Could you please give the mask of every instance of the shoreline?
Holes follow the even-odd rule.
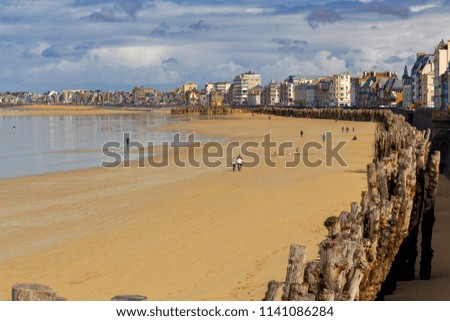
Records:
[[[372,160],[375,123],[296,119],[272,116],[272,121],[264,116],[243,118],[241,114],[238,120],[202,120],[170,125],[179,130],[206,133],[212,137],[231,136],[239,141],[260,140],[269,130],[277,142],[291,140],[300,144],[299,129],[305,130],[305,140],[320,140],[320,133],[326,129],[336,131],[336,139],[348,139],[353,134],[341,134],[340,129],[345,123],[357,127],[358,141],[348,143],[342,153],[351,161],[349,168],[307,168],[303,166],[294,169],[257,167],[234,173],[228,167],[210,168],[180,168],[173,166],[166,168],[97,168],[4,180],[0,181],[0,199],[8,216],[0,218],[3,231],[0,235],[1,246],[0,269],[5,272],[0,276],[0,300],[8,300],[9,286],[21,282],[36,282],[51,286],[61,295],[70,300],[108,300],[116,294],[137,293],[148,296],[152,300],[261,300],[269,280],[283,278],[290,244],[299,243],[312,250],[307,256],[314,258],[317,245],[326,233],[323,221],[331,213],[346,210],[351,202],[359,198],[361,190],[366,188],[365,165]],[[278,156],[277,162],[283,162],[282,157]]]
[[[0,107],[0,117],[25,116],[47,116],[90,115],[122,114],[136,114],[150,112],[152,110],[139,110],[124,108],[116,108],[118,109],[109,108],[102,106],[94,106],[88,105],[84,106],[80,105],[23,105],[21,106],[4,106]]]

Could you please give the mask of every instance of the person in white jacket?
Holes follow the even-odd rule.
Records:
[[[241,156],[239,154],[236,160],[238,171],[240,171],[242,167],[243,160]]]

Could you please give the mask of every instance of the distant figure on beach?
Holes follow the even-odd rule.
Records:
[[[353,127],[352,126],[352,131],[355,132],[355,128]]]
[[[323,133],[322,138],[323,142],[325,142],[326,137],[325,133]]]
[[[354,135],[352,139],[353,141],[357,140],[357,137],[355,136]]]
[[[268,119],[271,120],[271,116],[269,116]]]
[[[300,135],[302,138],[304,133],[302,129],[300,132]]]
[[[241,170],[243,161],[241,156],[239,154],[236,160],[238,171],[240,171]]]
[[[12,130],[13,128],[13,132],[17,131],[16,130],[16,128],[14,124]]]
[[[349,131],[349,128],[347,126],[346,128],[346,133],[350,132]]]
[[[342,133],[344,133],[344,127],[342,127]]]
[[[129,137],[126,137],[126,151],[129,151],[129,145],[130,141]]]
[[[232,163],[232,167],[233,173],[236,169],[236,161],[233,157]]]

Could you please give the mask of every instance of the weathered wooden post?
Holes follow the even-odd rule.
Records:
[[[291,284],[299,284],[303,283],[304,275],[304,271],[306,264],[306,247],[299,245],[290,245],[290,251],[287,270],[285,283],[284,288],[283,300],[288,300],[290,294],[291,288]]]
[[[377,187],[378,185],[378,178],[376,168],[376,163],[372,163],[367,165],[367,173],[368,191],[370,199],[371,200],[379,196],[379,191]]]
[[[311,261],[307,262],[305,269],[305,274],[304,278],[305,282],[309,285],[309,289],[308,292],[312,294],[317,298],[319,290],[320,282],[319,278],[320,276],[320,261],[316,260]]]
[[[423,214],[425,187],[425,176],[426,158],[428,157],[430,145],[428,141],[430,135],[429,131],[425,132],[418,132],[416,134],[416,148],[415,152],[416,160],[416,188],[413,207],[411,214],[409,229],[409,233],[401,245],[399,252],[397,256],[395,265],[398,270],[397,275],[399,280],[413,280],[415,277],[415,264],[418,253],[417,244],[419,229]]]
[[[284,284],[283,282],[278,282],[274,280],[270,280],[268,284],[268,288],[264,297],[263,301],[282,301],[283,292]]]
[[[147,301],[147,297],[146,296],[138,295],[117,295],[112,298],[111,301]]]
[[[431,246],[432,236],[434,223],[435,221],[434,208],[437,190],[439,178],[440,152],[436,151],[431,157],[429,172],[429,180],[425,195],[423,219],[422,224],[422,235],[420,271],[419,272],[421,279],[425,280],[430,279],[431,271],[431,263],[433,255],[433,250]]]
[[[309,289],[309,285],[306,283],[298,284],[300,283],[292,283],[290,287],[289,298],[288,296],[288,301],[314,301],[315,299],[315,295],[310,293],[308,293]]]
[[[23,283],[25,284],[16,284],[12,286],[12,301],[56,301],[57,297],[55,291],[51,288],[47,286],[39,284]]]

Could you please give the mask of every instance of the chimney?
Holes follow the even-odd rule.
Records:
[[[418,52],[416,55],[416,59],[418,59],[426,54],[424,53],[426,52]]]

